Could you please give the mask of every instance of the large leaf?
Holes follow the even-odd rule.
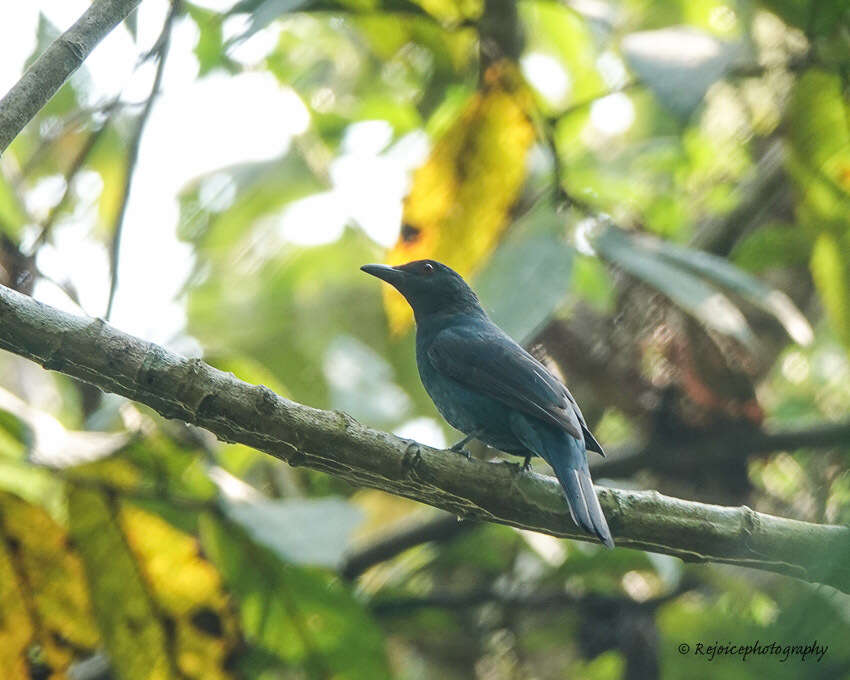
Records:
[[[850,323],[847,312],[850,299],[848,292],[847,246],[850,241],[850,128],[847,123],[850,109],[844,93],[842,79],[838,74],[811,68],[796,82],[789,108],[789,135],[791,146],[788,163],[799,197],[796,207],[797,218],[813,237],[814,245],[811,258],[812,274],[831,322],[845,345],[850,346]]]
[[[195,539],[173,527],[157,516],[132,506],[121,503],[96,490],[73,486],[69,492],[69,514],[72,536],[83,560],[96,616],[113,669],[120,680],[187,678],[223,680],[232,677],[226,669],[227,660],[237,644],[236,624],[228,607],[217,571],[199,556]]]
[[[657,255],[656,249],[647,249],[640,241],[624,231],[612,225],[605,225],[593,239],[593,246],[602,257],[611,263],[621,267],[661,292],[708,327],[730,336],[751,347],[755,347],[755,338],[743,314],[721,291],[691,273]]]
[[[112,433],[88,431],[76,431],[68,430],[53,416],[27,404],[10,392],[0,388],[0,409],[8,416],[0,421],[5,423],[5,433],[21,444],[29,455],[33,462],[54,467],[65,467],[95,460],[109,456],[122,448],[129,442],[130,434],[125,432]],[[6,452],[12,452],[16,450],[9,440],[0,433],[0,447],[5,439],[7,443]]]
[[[254,540],[275,552],[281,560],[295,564],[323,566],[333,568],[339,567],[350,542],[351,534],[364,518],[361,510],[345,500],[333,497],[320,499],[295,499],[249,503],[243,502],[226,502],[223,507],[228,516],[243,527]]]
[[[282,562],[273,552],[255,542],[236,525],[228,525],[206,516],[201,524],[203,546],[222,573],[239,601],[243,631],[250,642],[278,656],[289,665],[299,667],[309,676],[332,677],[349,680],[377,680],[390,677],[381,632],[362,606],[332,574]]]
[[[732,45],[722,42],[692,27],[675,26],[656,30],[629,34],[622,40],[622,50],[630,65],[643,82],[647,84],[667,107],[678,114],[687,115],[699,105],[708,89],[713,83],[722,78],[735,62],[737,51]]]
[[[816,240],[811,259],[812,274],[833,327],[845,346],[850,347],[850,257],[850,238],[846,237],[842,240],[833,234],[827,232],[820,235]]]
[[[100,640],[92,614],[87,585],[79,557],[70,549],[67,534],[45,511],[4,492],[0,497],[0,666],[3,670],[3,677],[12,680],[28,680],[40,673],[61,675],[80,650],[93,651]]]
[[[529,339],[535,330],[549,318],[564,299],[571,280],[574,249],[565,242],[563,218],[554,211],[549,203],[544,203],[512,227],[509,237],[503,241],[475,279],[476,290],[485,308],[496,323],[500,325],[507,333],[521,342]]]
[[[800,344],[809,344],[813,338],[813,331],[808,321],[784,293],[766,284],[745,272],[724,258],[659,239],[641,236],[633,236],[646,251],[657,253],[659,257],[668,262],[690,271],[708,281],[746,300],[755,306],[773,315],[784,326],[790,337]]]
[[[436,144],[427,162],[415,173],[411,190],[404,203],[403,224],[400,240],[388,254],[387,258],[391,265],[427,257],[438,259],[465,275],[474,272],[491,252],[509,221],[509,211],[516,200],[526,175],[526,157],[534,138],[534,130],[527,113],[528,96],[516,68],[506,63],[492,65],[485,76],[486,86],[473,97],[460,117]],[[386,287],[385,300],[392,330],[399,332],[409,327],[413,319],[409,306],[396,292]]]

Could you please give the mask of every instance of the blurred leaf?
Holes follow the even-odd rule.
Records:
[[[324,374],[330,388],[331,404],[332,408],[344,411],[356,418],[377,426],[391,427],[407,415],[410,409],[410,401],[406,394],[393,380],[393,371],[389,363],[368,346],[351,336],[339,335],[332,340],[327,350],[323,364]],[[369,399],[363,400],[363,394],[369,394]]]
[[[760,0],[760,4],[774,12],[786,22],[795,26],[810,35],[822,36],[834,33],[846,32],[850,26],[850,14],[845,0]]]
[[[427,162],[415,172],[411,190],[404,203],[402,234],[399,241],[387,256],[388,263],[395,264],[428,257],[440,260],[464,275],[474,272],[493,249],[509,220],[509,211],[516,200],[526,175],[526,157],[534,138],[534,130],[527,113],[528,95],[516,68],[502,61],[490,67],[485,77],[484,89],[475,94],[458,120],[436,144]],[[385,302],[392,330],[397,334],[410,326],[412,317],[409,306],[397,292],[385,286]]]
[[[99,637],[92,615],[85,578],[79,558],[69,547],[67,533],[43,510],[6,493],[0,495],[0,664],[4,678],[28,680],[38,673],[57,673],[49,677],[64,677],[63,673],[80,649],[93,651],[98,644]]]
[[[101,132],[87,159],[87,166],[99,174],[103,184],[98,201],[99,230],[102,237],[107,237],[111,235],[110,230],[114,227],[123,197],[125,178],[127,170],[127,141],[122,135],[117,125],[111,124]]]
[[[807,320],[788,297],[782,292],[765,284],[737,267],[726,259],[703,251],[696,250],[658,239],[651,239],[647,237],[635,237],[646,250],[655,252],[666,261],[690,271],[722,288],[746,300],[755,306],[773,315],[783,326],[794,341],[803,345],[809,344],[813,338],[813,331]]]
[[[198,41],[193,50],[199,64],[199,77],[202,77],[214,69],[225,64],[225,51],[223,42],[222,23],[222,15],[218,13],[191,3],[185,3],[188,14],[198,27],[199,34]]]
[[[31,460],[36,463],[56,467],[64,467],[94,460],[109,456],[125,446],[129,440],[129,433],[114,433],[68,430],[54,417],[27,404],[11,393],[0,388],[0,409],[16,418],[19,422],[13,429],[19,442],[27,444]],[[7,421],[11,427],[12,421]]]
[[[230,166],[195,180],[181,192],[181,214],[180,237],[186,240],[202,241],[202,246],[208,255],[232,256],[232,248],[250,229],[258,218],[280,210],[294,200],[326,188],[326,181],[315,174],[299,152],[293,149],[283,157],[269,161],[251,162]]]
[[[24,420],[17,416],[14,412],[6,410],[0,410],[0,455],[18,460],[23,459],[31,449],[35,438],[33,431]],[[2,399],[2,393],[0,393],[0,408],[3,408]]]
[[[592,241],[594,249],[607,261],[621,267],[665,295],[708,327],[735,338],[752,349],[755,345],[755,338],[742,313],[722,292],[689,272],[666,260],[658,254],[657,248],[647,248],[645,239],[639,239],[610,224],[602,228]]]
[[[80,104],[77,90],[89,81],[87,67],[83,64],[59,89],[39,112],[37,117],[42,118],[67,114],[76,108]],[[47,48],[57,38],[61,35],[61,31],[40,11],[36,36],[36,47],[25,63],[25,68],[29,67]]]
[[[519,6],[526,33],[526,54],[541,54],[555,56],[566,72],[566,86],[562,101],[547,102],[555,111],[571,103],[586,101],[602,92],[605,85],[597,69],[597,53],[596,40],[587,21],[579,15],[573,7],[552,2],[521,2]]]
[[[0,232],[15,240],[18,237],[22,228],[27,224],[28,218],[24,205],[21,200],[21,198],[11,184],[1,172],[0,174]]]
[[[824,232],[817,238],[811,258],[811,270],[831,323],[841,341],[850,349],[850,261],[847,256],[850,251],[850,238],[845,238],[843,243],[834,234]]]
[[[800,225],[774,223],[761,226],[756,230],[746,235],[736,243],[731,257],[738,266],[750,271],[758,273],[773,267],[781,267],[807,264],[811,253],[811,236]]]
[[[338,568],[350,544],[351,534],[363,519],[363,513],[359,508],[340,498],[293,499],[252,503],[225,502],[223,507],[228,517],[242,526],[254,541],[274,551],[281,560],[295,564],[323,566],[331,568]]]
[[[306,675],[350,679],[377,680],[390,677],[382,634],[361,604],[330,574],[281,562],[271,551],[255,543],[235,525],[228,526],[208,516],[203,518],[201,535],[205,550],[216,564],[239,600],[243,630],[249,641],[278,656],[288,664],[302,668]]]
[[[310,4],[312,0],[241,0],[230,10],[229,14],[250,13],[250,22],[246,31],[238,36],[237,40],[245,40],[283,15],[300,9]]]
[[[137,39],[138,35],[138,10],[133,10],[127,17],[124,22],[124,26],[125,26],[133,39],[134,43]]]
[[[257,237],[259,262],[249,267],[234,267],[232,258],[226,257],[234,248],[223,251],[201,283],[191,289],[188,307],[191,332],[217,357],[245,354],[264,366],[286,385],[287,392],[295,399],[319,407],[330,407],[330,388],[325,379],[325,363],[329,345],[338,334],[348,334],[373,347],[386,342],[383,316],[378,299],[378,288],[358,268],[377,257],[377,247],[361,231],[347,230],[342,238],[335,243],[309,248],[276,245],[274,237]],[[251,232],[242,231],[239,235],[244,238]]]
[[[227,659],[238,643],[236,625],[216,570],[198,555],[197,541],[155,515],[130,505],[120,503],[98,491],[72,485],[69,491],[69,511],[71,534],[83,560],[96,615],[113,668],[121,680],[173,678],[224,679],[232,677],[225,668]]]
[[[690,114],[700,103],[711,85],[722,78],[737,58],[737,51],[732,44],[721,42],[696,28],[685,26],[673,26],[663,29],[629,34],[622,39],[622,50],[631,67],[669,109],[683,116]]]
[[[123,504],[120,513],[120,526],[138,564],[139,569],[150,589],[148,594],[154,598],[158,616],[169,622],[170,650],[181,677],[202,680],[224,680],[231,677],[227,669],[228,658],[239,644],[236,618],[231,609],[218,572],[209,562],[200,556],[197,538],[180,531],[159,517],[128,504]]]
[[[496,323],[510,335],[521,342],[529,339],[535,330],[548,320],[566,295],[571,280],[574,251],[564,240],[564,218],[557,214],[548,203],[544,202],[513,226],[507,239],[503,241],[475,279],[475,288],[485,308]]]
[[[789,137],[791,152],[788,163],[800,197],[797,206],[797,215],[814,234],[828,229],[840,235],[850,228],[850,130],[847,123],[850,107],[845,99],[839,74],[811,68],[795,82],[789,107]]]
[[[850,128],[848,122],[850,107],[844,95],[842,80],[838,74],[811,68],[796,82],[789,108],[790,124],[789,131],[792,153],[788,161],[790,170],[800,196],[796,208],[797,217],[815,238],[810,264],[814,281],[835,330],[844,343],[850,347],[850,302],[847,248],[850,241]]]
[[[71,536],[82,558],[90,588],[95,613],[107,652],[121,680],[164,680],[177,678],[174,660],[170,658],[168,633],[147,585],[142,578],[139,567],[118,521],[116,504],[99,492],[78,487],[70,487],[68,499]]]

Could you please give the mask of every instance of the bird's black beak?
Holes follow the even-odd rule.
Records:
[[[368,264],[362,266],[360,269],[365,272],[395,286],[403,279],[405,272],[399,270],[391,266],[379,264]]]

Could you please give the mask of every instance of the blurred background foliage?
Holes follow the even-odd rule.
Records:
[[[304,123],[280,150],[210,169],[180,184],[172,249],[122,252],[146,272],[133,309],[114,299],[125,320],[143,312],[146,289],[168,275],[174,257],[187,262],[177,297],[181,314],[166,343],[311,406],[344,410],[370,425],[439,446],[454,441],[418,384],[407,307],[357,270],[364,262],[436,257],[471,279],[493,318],[565,377],[610,456],[592,461],[597,482],[765,511],[812,522],[848,523],[850,515],[850,10],[844,0],[261,0],[165,3],[148,0],[123,28],[152,82],[144,99],[97,95],[84,66],[21,133],[0,163],[0,281],[92,316],[105,314],[77,294],[82,278],[94,276],[111,309],[116,290],[124,220],[148,117],[171,62],[190,63],[192,80],[265,74],[264,87],[287,92]],[[848,595],[779,576],[567,541],[499,526],[462,523],[435,510],[272,460],[5,354],[0,359],[0,662],[4,678],[594,678],[850,678],[850,601]],[[682,656],[679,643],[748,642],[830,645],[822,660]],[[37,55],[60,31],[42,14],[31,54]],[[172,129],[174,164],[193,122]],[[216,148],[236,130],[221,128],[203,142]],[[191,35],[192,55],[173,45],[180,32]],[[168,160],[152,169],[170,177]]]

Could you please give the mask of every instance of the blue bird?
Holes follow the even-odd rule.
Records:
[[[363,265],[361,270],[394,286],[412,307],[416,322],[416,358],[422,383],[438,410],[448,423],[467,436],[451,448],[463,454],[465,444],[474,439],[505,452],[525,457],[524,468],[528,468],[531,456],[540,456],[552,467],[564,491],[572,519],[584,531],[599,538],[604,545],[613,549],[614,542],[591,481],[585,450],[605,453],[590,431],[576,402],[566,387],[538,361],[515,342],[488,318],[475,293],[455,271],[435,260],[421,260],[394,267],[376,264]]]

